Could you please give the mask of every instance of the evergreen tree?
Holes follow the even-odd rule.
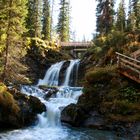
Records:
[[[133,1],[129,0],[129,6],[128,13],[127,26],[127,30],[129,31],[133,30],[134,32],[135,28],[135,22],[136,20],[134,12],[132,10],[132,2]]]
[[[101,34],[106,34],[110,32],[112,28],[113,24],[113,20],[114,10],[113,11],[114,4],[114,0],[97,0],[98,2],[98,4],[96,10],[97,22],[96,26],[97,24],[97,30],[96,28],[97,32],[99,32]]]
[[[58,21],[57,28],[57,32],[59,35],[61,41],[69,41],[70,35],[70,24],[69,26],[70,22],[69,24],[70,17],[70,13],[69,4],[68,0],[60,0],[60,11]]]
[[[135,23],[136,28],[140,28],[140,1],[138,0],[132,0],[132,12],[134,12],[136,22]]]
[[[0,47],[4,49],[6,54],[5,57],[4,73],[4,77],[5,75],[9,61],[10,53],[12,56],[12,54],[15,49],[15,47],[21,47],[21,38],[23,34],[26,30],[25,29],[24,22],[25,24],[25,18],[27,13],[27,9],[26,6],[27,0],[1,0],[0,3],[0,26],[1,30],[0,33],[1,45]]]
[[[39,0],[28,0],[28,5],[27,3],[28,9],[28,13],[26,21],[26,26],[28,30],[28,33],[30,37],[41,37],[41,8]]]
[[[125,24],[126,21],[125,16],[125,11],[124,0],[122,0],[119,5],[118,12],[117,10],[117,15],[116,28],[121,31],[123,32],[125,29],[126,25]]]
[[[51,32],[51,21],[50,8],[50,4],[48,0],[43,0],[43,25],[42,29],[43,39],[50,40]]]

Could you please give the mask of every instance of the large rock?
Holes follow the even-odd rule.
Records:
[[[50,87],[42,85],[40,85],[39,88],[43,90],[45,92],[44,99],[47,100],[51,97],[56,97],[57,91],[58,93],[58,88],[56,87]]]
[[[11,89],[9,89],[5,88],[7,86],[1,85],[0,88],[0,127],[1,129],[10,128],[18,128],[32,124],[37,118],[37,114],[41,113],[47,110],[44,104],[40,102],[40,100],[35,97],[31,96],[28,96],[21,93],[16,89],[15,88]],[[4,88],[2,88],[3,86]]]
[[[68,123],[74,126],[80,126],[84,123],[83,122],[87,116],[86,117],[86,112],[81,108],[78,106],[74,104],[71,104],[69,105],[65,108],[62,110],[61,117],[61,121],[67,123]]]

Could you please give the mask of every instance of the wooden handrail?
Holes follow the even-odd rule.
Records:
[[[120,69],[120,73],[130,78],[131,79],[135,80],[136,82],[140,83],[140,61],[131,57],[125,55],[117,52],[115,53],[119,56],[117,57],[118,61],[118,66]]]
[[[125,58],[129,59],[138,63],[140,63],[140,61],[131,57],[124,55],[120,53],[116,52],[116,54]]]
[[[121,61],[132,66],[137,68],[140,69],[140,65],[138,65],[129,61],[126,60],[122,58],[120,58]]]

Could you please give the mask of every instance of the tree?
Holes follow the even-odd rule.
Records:
[[[129,10],[128,14],[127,27],[127,28],[130,32],[131,30],[134,31],[137,29],[140,29],[140,15],[139,17],[140,13],[140,2],[137,0],[129,0]]]
[[[14,53],[16,46],[17,48],[20,47],[22,45],[21,40],[21,38],[24,32],[26,31],[25,26],[25,18],[27,13],[27,9],[26,6],[27,0],[1,0],[0,3],[0,28],[2,29],[0,33],[1,37],[1,45],[3,49],[5,52],[5,56],[4,73],[4,77],[7,70],[7,68],[9,61],[11,58],[9,59],[10,55],[14,56],[13,55],[12,53]]]
[[[134,12],[132,12],[132,2],[133,1],[129,0],[129,6],[128,13],[127,26],[127,30],[129,31],[133,30],[134,32],[135,28],[135,21],[136,21]]]
[[[136,22],[135,23],[136,28],[140,28],[140,1],[138,0],[132,0],[132,12],[134,12]]]
[[[28,0],[28,4],[27,5],[28,9],[28,13],[26,21],[26,26],[28,30],[28,36],[33,37],[41,37],[41,8],[39,0]]]
[[[59,37],[61,41],[69,41],[70,35],[70,24],[69,26],[70,22],[69,23],[70,19],[70,10],[69,6],[70,2],[69,4],[68,0],[60,0],[60,11],[58,19],[57,30],[58,35],[59,33]]]
[[[51,32],[51,21],[50,8],[50,4],[48,0],[43,0],[43,25],[42,29],[43,39],[50,40]]]
[[[113,24],[113,20],[114,12],[113,8],[114,6],[114,0],[97,0],[98,2],[98,4],[96,10],[97,22],[96,26],[97,24],[97,30],[96,28],[97,32],[99,32],[101,34],[106,34],[110,32],[112,28]]]
[[[121,31],[123,32],[125,29],[126,25],[125,21],[126,22],[125,16],[126,17],[125,13],[124,0],[122,0],[119,4],[119,9],[118,7],[117,15],[116,28]]]

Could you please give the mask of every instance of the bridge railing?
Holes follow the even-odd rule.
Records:
[[[64,47],[62,46],[67,47],[90,47],[91,46],[91,42],[60,42],[60,46],[61,46]]]
[[[119,69],[120,69],[120,73],[121,73],[126,76],[130,78],[131,79],[135,80],[136,82],[140,83],[140,61],[131,57],[124,55],[120,53],[116,52],[117,56],[117,60],[119,61],[117,61]]]

